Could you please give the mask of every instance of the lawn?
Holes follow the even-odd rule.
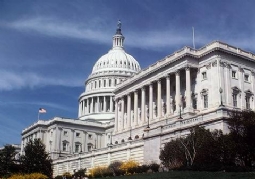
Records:
[[[139,174],[127,176],[111,177],[107,178],[109,179],[255,179],[255,172],[247,173],[238,173],[214,172],[199,172],[181,171],[172,171],[168,172],[155,173]]]

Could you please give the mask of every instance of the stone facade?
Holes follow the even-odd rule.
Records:
[[[98,148],[103,148],[110,142],[112,130],[114,125],[113,123],[104,123],[84,121],[73,119],[56,117],[51,120],[45,121],[40,120],[35,123],[22,131],[21,154],[23,154],[26,143],[31,139],[40,138],[45,145],[46,146],[46,150],[50,155],[52,159],[58,159],[59,157],[63,157],[72,156],[80,153],[89,152]]]
[[[254,95],[255,91],[255,55],[224,43],[217,41],[211,43],[200,49],[194,49],[186,47],[169,55],[146,68],[141,71],[139,64],[130,56],[124,60],[121,54],[125,53],[123,49],[124,38],[118,28],[113,40],[113,49],[105,56],[101,57],[94,67],[92,73],[86,82],[86,89],[79,99],[79,112],[77,120],[57,118],[47,121],[39,121],[22,132],[22,149],[28,139],[38,137],[42,139],[53,158],[54,176],[68,172],[72,173],[76,170],[83,168],[90,168],[100,165],[108,165],[112,162],[118,160],[124,161],[130,159],[134,159],[141,163],[159,162],[160,149],[168,142],[173,139],[187,135],[192,127],[199,125],[211,130],[218,129],[228,132],[228,127],[222,119],[228,117],[228,111],[234,110],[255,109]],[[104,79],[107,73],[109,79]],[[108,55],[112,53],[116,55]]]

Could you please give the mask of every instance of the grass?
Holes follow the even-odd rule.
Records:
[[[153,173],[139,174],[126,176],[112,177],[106,178],[109,179],[255,179],[255,172],[246,173],[230,172],[204,172],[184,171],[171,171],[169,172]]]

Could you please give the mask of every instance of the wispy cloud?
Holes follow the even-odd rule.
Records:
[[[43,106],[47,107],[61,110],[69,111],[73,112],[72,111],[77,108],[75,108],[73,109],[68,106],[67,106],[60,104],[48,102],[44,102],[30,101],[4,101],[6,102],[0,101],[0,105],[10,105],[21,106],[23,107],[25,105],[30,105],[35,106],[35,105],[40,107]]]
[[[101,24],[96,21],[91,21],[83,24],[79,23],[73,23],[66,21],[65,22],[58,19],[40,17],[37,18],[27,19],[22,19],[9,23],[5,23],[5,27],[13,28],[20,31],[32,31],[43,34],[49,36],[67,38],[86,39],[84,40],[95,41],[101,43],[109,44],[110,37],[115,33],[110,31],[104,30],[106,29],[105,24]],[[181,31],[173,32],[168,29],[158,30],[160,29],[152,29],[148,30],[138,31],[133,31],[130,33],[126,32],[123,34],[128,36],[127,45],[144,49],[149,49],[154,50],[155,48],[172,46],[182,44],[186,44],[190,42],[192,38],[190,34],[186,34]]]
[[[38,18],[25,19],[21,19],[13,22],[7,23],[4,24],[8,27],[23,31],[34,31],[45,35],[59,37],[73,38],[84,39],[95,41],[108,42],[109,38],[109,36],[105,33],[103,33],[97,29],[93,28],[95,25],[88,24],[84,23],[85,24],[72,23],[64,21],[58,19],[41,17],[36,17]]]
[[[61,78],[63,79],[56,77],[57,78],[51,77],[50,78],[31,72],[30,73],[24,72],[14,72],[1,70],[0,73],[1,78],[0,79],[0,91],[2,90],[6,90],[21,89],[27,87],[33,88],[35,87],[49,85],[53,85],[72,86],[80,86],[83,82],[84,79],[74,78]]]

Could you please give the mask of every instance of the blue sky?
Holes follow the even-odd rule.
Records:
[[[144,68],[185,46],[192,46],[192,27],[195,27],[195,37],[196,49],[215,40],[219,40],[241,48],[248,51],[255,52],[255,1],[251,0],[210,0],[206,1],[200,0],[103,0],[25,0],[0,0],[0,146],[11,143],[21,143],[21,130],[37,121],[38,110],[41,106],[48,111],[39,118],[46,120],[56,116],[76,118],[78,113],[78,97],[84,90],[84,82],[90,73],[95,62],[112,47],[112,37],[115,32],[118,19],[122,20],[122,31],[125,38],[125,50],[135,58],[140,64]]]

